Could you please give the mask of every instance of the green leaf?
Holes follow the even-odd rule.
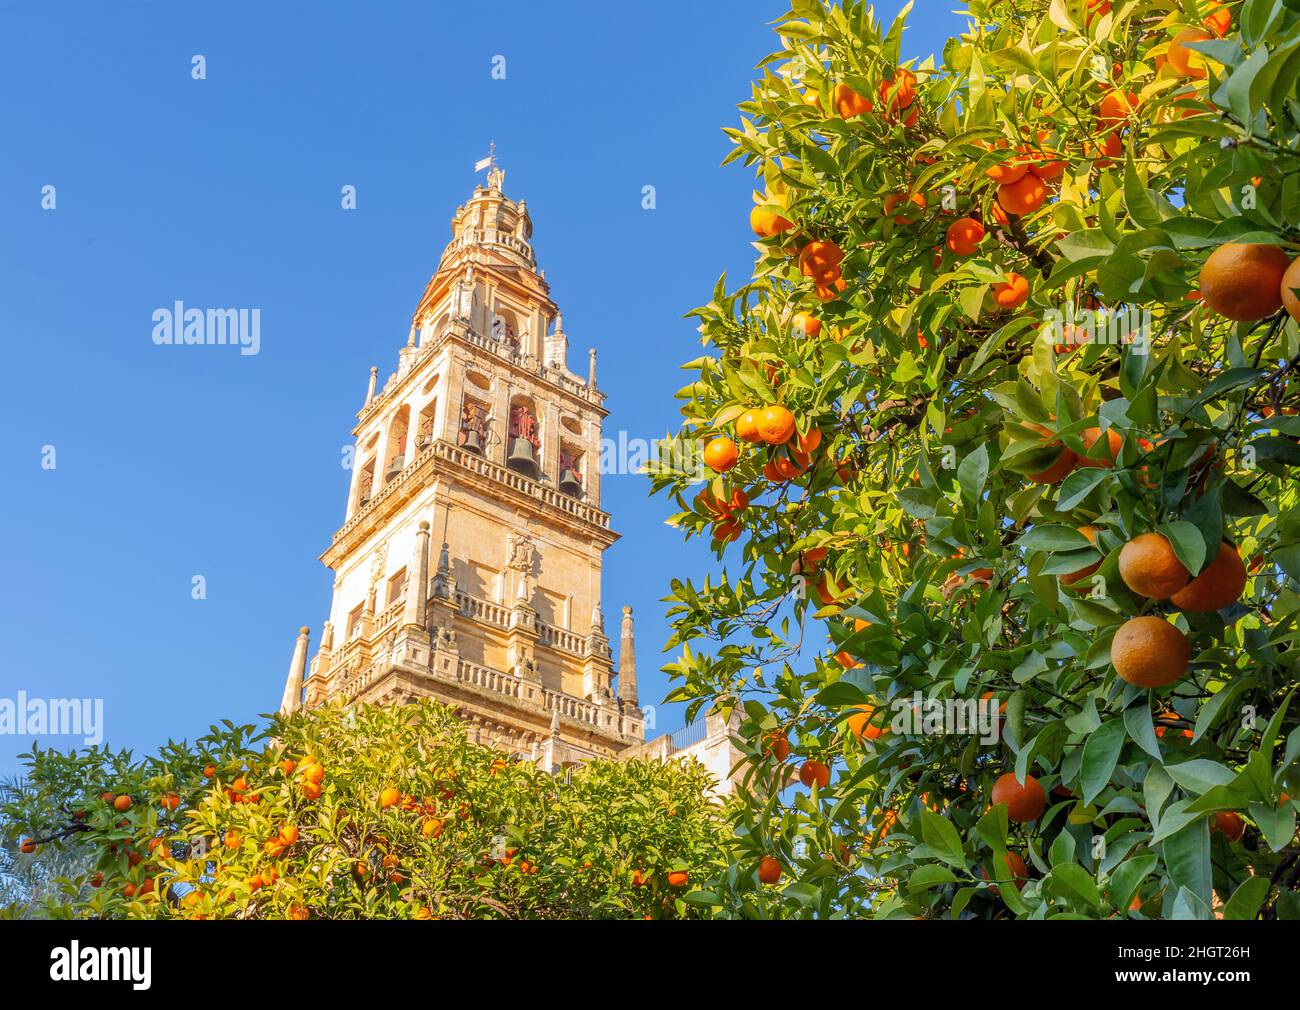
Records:
[[[1223,908],[1223,919],[1228,920],[1255,920],[1270,888],[1268,877],[1256,876],[1249,876],[1234,892]]]
[[[1091,542],[1085,536],[1069,526],[1048,524],[1036,526],[1029,530],[1016,540],[1016,544],[1026,550],[1067,551],[1085,549],[1091,546]]]
[[[1122,720],[1112,720],[1105,723],[1096,731],[1088,736],[1084,744],[1081,772],[1081,785],[1083,792],[1083,802],[1088,805],[1109,783],[1126,737],[1125,726]]]
[[[934,864],[930,864],[920,867],[913,872],[908,881],[908,888],[911,893],[918,893],[945,884],[955,882],[957,878],[953,872],[946,867]]]
[[[1192,573],[1199,573],[1204,563],[1206,555],[1206,545],[1205,540],[1197,526],[1190,522],[1181,521],[1160,524],[1156,530],[1168,540],[1180,562]]]
[[[965,500],[973,502],[978,501],[988,476],[989,464],[987,447],[983,442],[976,449],[965,456],[958,467],[958,480]]]
[[[1177,784],[1184,789],[1199,796],[1207,792],[1215,786],[1228,785],[1236,779],[1237,773],[1217,762],[1207,759],[1194,759],[1175,765],[1166,765],[1166,771]]]
[[[956,828],[951,822],[928,810],[922,810],[921,815],[923,840],[938,858],[951,865],[962,869],[966,869],[966,861],[961,840]]]
[[[1130,738],[1158,762],[1164,760],[1154,728],[1149,703],[1145,696],[1139,703],[1131,705],[1124,710],[1123,717],[1124,725]]]
[[[1095,879],[1081,866],[1075,863],[1067,863],[1053,867],[1043,885],[1044,889],[1071,896],[1082,901],[1096,911],[1100,911],[1102,907],[1101,895]]]
[[[1112,476],[1112,470],[1101,467],[1083,467],[1075,470],[1067,476],[1060,486],[1058,493],[1057,508],[1062,511],[1068,511],[1074,509],[1096,488]]]
[[[1206,820],[1202,817],[1186,825],[1163,841],[1162,852],[1171,883],[1175,887],[1185,887],[1209,909],[1211,902],[1213,874],[1210,857],[1210,838]]]

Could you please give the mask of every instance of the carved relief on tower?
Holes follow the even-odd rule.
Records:
[[[533,593],[533,582],[538,558],[536,548],[530,536],[525,533],[514,531],[509,534],[507,545],[507,556],[506,567],[516,573],[516,601],[530,603]]]

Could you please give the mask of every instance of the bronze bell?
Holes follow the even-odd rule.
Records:
[[[538,466],[533,445],[528,439],[516,436],[512,440],[510,453],[506,461],[508,467],[529,477],[536,477],[538,470]]]
[[[389,465],[384,474],[384,482],[386,483],[399,476],[404,467],[404,456],[398,455],[391,460]]]
[[[483,450],[480,432],[476,429],[472,428],[465,430],[462,446],[465,450],[481,455]]]
[[[558,486],[560,491],[572,497],[579,497],[582,493],[582,484],[576,472],[570,468],[566,468],[561,473]]]

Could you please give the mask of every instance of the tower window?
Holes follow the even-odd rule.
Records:
[[[435,397],[421,411],[419,415],[416,438],[416,453],[421,452],[432,443],[434,436],[434,431],[437,408],[437,401]]]
[[[401,600],[405,594],[407,573],[405,567],[388,579],[387,598],[387,606],[391,606]]]
[[[361,630],[363,609],[363,605],[359,605],[349,613],[348,622],[347,639],[350,641],[358,637]]]
[[[486,405],[466,397],[462,410],[458,435],[458,444],[469,451],[482,455],[487,442],[488,412]]]
[[[527,398],[517,398],[511,402],[509,418],[509,438],[506,465],[528,477],[536,478],[540,470],[541,450],[540,430],[533,405]]]
[[[559,464],[560,471],[558,488],[564,493],[573,497],[580,497],[583,493],[584,480],[582,471],[583,461],[583,453],[571,445],[562,444],[560,449]]]

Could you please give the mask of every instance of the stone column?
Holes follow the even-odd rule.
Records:
[[[305,626],[300,628],[293,653],[280,708],[281,715],[290,715],[300,710],[302,706],[301,697],[307,657],[309,638],[309,629]]]
[[[622,614],[618,681],[620,701],[635,707],[638,703],[638,694],[634,640],[633,612],[631,606],[624,606]]]

